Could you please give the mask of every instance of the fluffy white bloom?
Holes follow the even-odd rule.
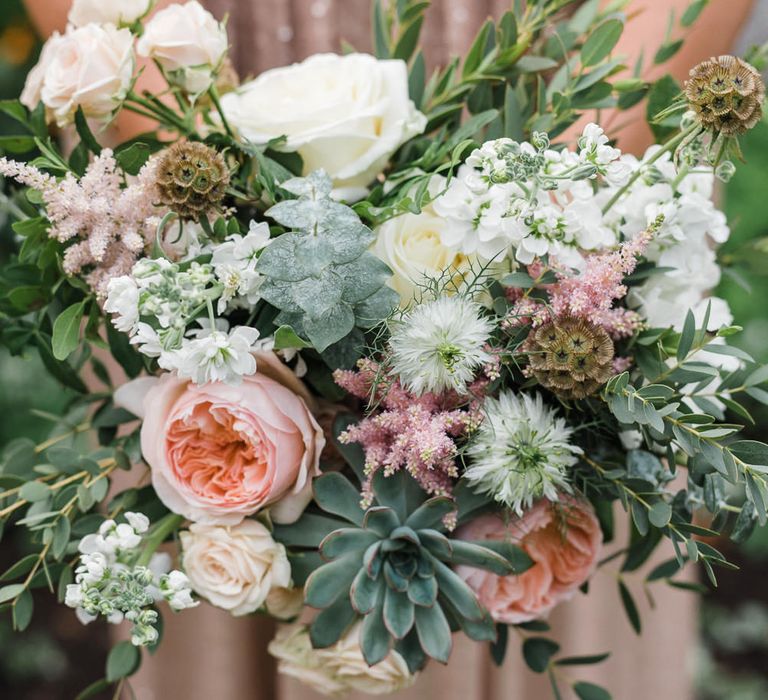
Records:
[[[104,307],[105,311],[113,314],[112,322],[116,329],[125,333],[132,333],[139,319],[139,288],[132,277],[126,275],[110,279],[107,288],[107,297]]]
[[[32,110],[41,99],[58,125],[65,126],[73,120],[78,107],[82,107],[85,116],[96,118],[109,118],[125,97],[132,81],[134,64],[133,47],[133,36],[128,29],[118,29],[113,25],[88,24],[79,28],[69,27],[64,35],[54,34],[46,44],[37,67],[30,72],[21,98],[23,103]]]
[[[141,513],[135,512],[126,512],[124,515],[129,524],[137,534],[143,534],[149,529],[150,522],[147,516]]]
[[[193,600],[190,580],[186,574],[177,570],[173,570],[161,578],[160,585],[160,591],[162,595],[174,611],[178,611],[198,606],[200,602]]]
[[[440,234],[442,243],[453,250],[491,260],[507,255],[526,265],[547,253],[556,256],[560,262],[579,267],[582,261],[581,250],[594,250],[616,244],[616,235],[604,221],[599,203],[588,180],[600,173],[613,183],[627,180],[632,170],[627,164],[617,165],[620,152],[607,144],[608,139],[597,125],[588,125],[580,141],[581,151],[555,151],[548,148],[548,140],[542,135],[535,135],[532,143],[518,143],[506,138],[488,142],[473,152],[461,167],[447,189],[433,204],[435,212],[447,221]]]
[[[130,341],[131,344],[136,345],[139,352],[150,357],[159,357],[163,352],[163,348],[158,333],[147,323],[139,322],[136,327],[135,333]]]
[[[182,4],[173,4],[154,15],[146,25],[143,34],[137,43],[137,51],[140,55],[154,59],[160,64],[172,80],[193,95],[201,94],[210,87],[228,49],[228,41],[225,27],[219,22],[195,0]]]
[[[99,23],[103,24],[110,23],[116,25],[131,24],[145,15],[151,7],[153,0],[74,0],[68,16],[69,23],[79,27],[91,23]]]
[[[217,278],[224,286],[224,290],[218,302],[218,313],[223,313],[234,299],[240,297],[251,307],[260,300],[259,288],[264,278],[255,270],[259,254],[270,242],[269,226],[265,222],[257,223],[252,220],[247,235],[234,234],[228,237],[213,249],[211,264]]]
[[[247,519],[237,525],[229,527],[193,523],[188,530],[180,533],[183,553],[183,562],[191,587],[215,606],[229,611],[234,615],[244,615],[254,612],[263,606],[272,588],[288,588],[291,584],[291,570],[284,545],[274,541],[268,529],[257,520]]]
[[[572,492],[568,480],[567,469],[576,462],[581,449],[569,443],[573,430],[566,425],[565,420],[556,416],[556,410],[546,407],[540,395],[518,394],[506,389],[497,398],[487,398],[484,404],[485,418],[466,452],[469,465],[463,476],[479,492],[486,494],[515,511],[518,515],[531,506],[534,500],[543,496],[551,501],[558,501],[560,491]]]
[[[239,384],[243,376],[255,374],[256,368],[256,361],[252,353],[259,336],[259,331],[251,327],[239,326],[228,332],[217,330],[203,330],[194,340],[185,340],[181,347],[168,358],[169,368],[175,369],[180,377],[189,377],[194,383],[201,384],[213,381],[219,381],[232,384]]]
[[[80,564],[75,571],[75,579],[78,584],[92,584],[100,582],[108,571],[109,563],[106,556],[102,552],[96,552],[83,554],[80,559]]]
[[[494,327],[492,321],[484,315],[479,304],[460,296],[443,296],[436,300],[419,304],[405,314],[402,319],[392,324],[390,340],[392,369],[400,378],[405,388],[418,395],[428,392],[440,392],[450,388],[464,394],[468,383],[472,381],[481,366],[491,361],[491,356],[484,347]]]
[[[284,135],[288,140],[279,148],[298,152],[303,159],[305,175],[322,167],[332,176],[338,196],[348,199],[360,198],[397,148],[424,129],[427,120],[415,107],[408,94],[407,65],[401,60],[378,60],[366,54],[317,54],[300,63],[266,71],[234,92],[223,95],[221,103],[228,121],[248,141],[259,145]]]

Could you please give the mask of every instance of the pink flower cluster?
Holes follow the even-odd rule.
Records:
[[[636,312],[623,308],[613,308],[614,301],[623,298],[628,291],[622,280],[635,269],[638,257],[642,254],[654,234],[649,230],[622,244],[617,250],[607,253],[590,255],[586,260],[586,269],[576,277],[563,270],[556,270],[557,282],[546,287],[549,295],[549,304],[519,294],[517,290],[510,290],[513,299],[518,296],[506,322],[510,327],[531,323],[536,327],[558,317],[568,316],[587,319],[602,326],[614,338],[628,337],[639,325],[642,319]],[[540,264],[536,263],[529,268],[529,273],[534,279],[541,274]]]
[[[480,380],[470,387],[470,395],[476,397],[467,404],[466,399],[451,391],[439,395],[427,394],[417,397],[404,390],[398,381],[382,375],[381,367],[373,361],[365,359],[358,362],[358,371],[337,370],[334,375],[336,383],[351,394],[381,406],[377,411],[349,428],[338,437],[342,443],[358,442],[364,449],[366,460],[365,469],[367,478],[363,488],[363,508],[371,504],[371,480],[377,471],[383,469],[386,476],[405,468],[427,493],[434,495],[451,495],[453,479],[459,477],[456,461],[458,450],[455,440],[476,427],[482,419],[478,400],[487,382]]]
[[[119,168],[111,150],[105,148],[89,165],[84,175],[79,179],[71,172],[59,181],[31,166],[0,158],[0,173],[41,192],[51,226],[49,236],[63,243],[78,239],[66,248],[63,263],[64,271],[71,276],[86,271],[84,278],[100,299],[105,298],[109,279],[129,273],[134,263],[153,240],[163,212],[155,206],[155,164],[153,158],[143,167],[139,174],[124,186],[124,175]]]

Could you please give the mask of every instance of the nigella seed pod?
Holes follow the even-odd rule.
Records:
[[[754,67],[737,57],[726,55],[711,58],[698,64],[690,72],[690,76],[684,86],[684,93],[691,109],[696,113],[698,121],[705,127],[728,136],[736,136],[744,133],[754,127],[762,116],[762,106],[765,96],[765,85],[759,73]]]
[[[197,142],[178,142],[166,150],[162,156],[157,169],[157,185],[160,201],[184,219],[197,221],[205,212],[219,209],[230,178],[226,163],[222,155],[207,145]]]
[[[604,329],[585,320],[565,316],[545,324],[531,333],[527,342],[531,371],[541,384],[563,398],[580,399],[595,393],[611,376],[614,353],[613,343]]]

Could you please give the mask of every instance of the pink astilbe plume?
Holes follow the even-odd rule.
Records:
[[[514,290],[511,298],[515,302],[506,322],[510,327],[530,323],[537,327],[558,317],[573,317],[585,319],[602,326],[614,339],[630,336],[639,326],[642,320],[636,312],[620,307],[614,308],[613,303],[627,295],[627,289],[622,280],[635,269],[638,257],[643,253],[653,235],[653,227],[629,241],[624,242],[616,251],[587,256],[585,270],[577,276],[570,276],[568,272],[556,270],[557,282],[546,287],[549,297],[548,304],[526,297],[515,296]]]
[[[429,393],[418,397],[404,390],[398,380],[385,377],[386,383],[380,381],[380,365],[370,360],[359,360],[357,371],[339,370],[334,373],[335,382],[351,394],[362,399],[372,399],[380,405],[376,412],[350,427],[338,437],[342,443],[358,443],[364,448],[366,481],[363,487],[363,504],[367,507],[371,501],[371,480],[377,471],[383,469],[386,476],[404,468],[412,475],[426,492],[433,495],[451,495],[453,479],[458,478],[456,438],[466,436],[482,419],[478,401],[474,400],[467,405],[466,399],[451,391],[438,395]],[[479,397],[487,383],[481,380],[470,387],[470,395]],[[375,385],[376,395],[370,396]]]
[[[79,179],[71,172],[59,181],[31,166],[0,158],[0,173],[41,192],[50,224],[49,236],[63,243],[73,242],[64,250],[63,270],[70,275],[81,274],[100,299],[105,298],[109,279],[129,273],[134,263],[145,251],[154,239],[157,227],[164,212],[155,205],[155,159],[149,159],[136,178],[132,178],[123,187],[123,175],[110,149],[104,149],[89,165],[84,175]]]

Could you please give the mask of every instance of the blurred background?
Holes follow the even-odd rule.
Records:
[[[696,700],[767,700],[768,694],[768,530],[759,528],[745,544],[738,546],[726,540],[717,546],[742,568],[739,572],[720,571],[720,587],[705,594],[700,607],[698,645],[689,651],[689,671],[694,675]],[[762,206],[768,190],[768,125],[764,121],[741,142],[748,161],[740,165],[734,178],[720,191],[721,203],[732,228],[731,239],[720,250],[724,273],[717,294],[729,300],[736,322],[745,330],[734,340],[761,362],[768,362],[768,246],[763,240],[768,234],[768,207]],[[23,635],[11,635],[9,616],[0,616],[0,698],[15,700],[71,700],[97,676],[103,667],[110,642],[104,624],[81,627],[70,610],[58,604],[43,590],[36,597],[36,614],[32,625]],[[12,357],[0,347],[0,452],[13,440],[26,437],[38,442],[46,436],[50,424],[45,414],[60,414],[69,398],[66,390],[48,376],[34,351],[25,357]],[[2,0],[0,19],[0,100],[19,95],[27,72],[36,62],[40,44],[19,0]],[[739,52],[768,39],[768,0],[758,3],[737,48]],[[0,572],[17,559],[25,544],[6,532],[0,551]],[[0,212],[0,263],[7,258],[12,244],[10,226]],[[768,425],[768,412],[757,403],[749,407],[759,424]],[[4,118],[0,115],[0,136],[7,132]],[[752,435],[765,441],[768,435]]]

